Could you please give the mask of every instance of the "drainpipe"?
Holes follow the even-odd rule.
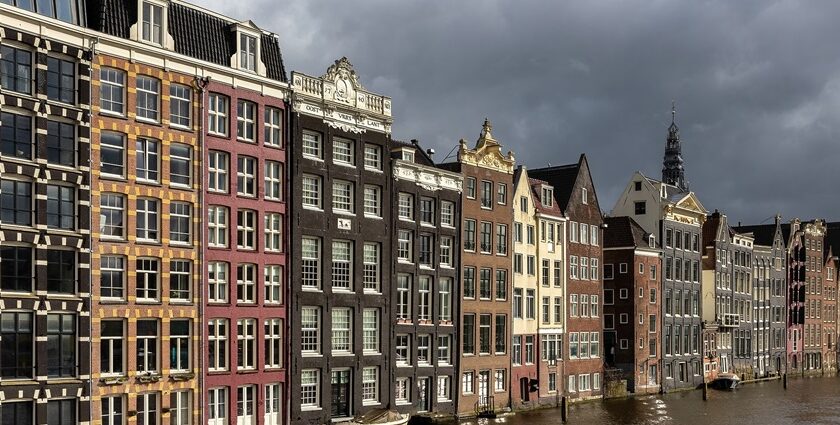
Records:
[[[94,359],[92,339],[93,329],[93,305],[92,301],[93,285],[92,272],[93,268],[92,259],[94,251],[91,225],[93,221],[92,202],[93,187],[92,182],[92,168],[91,157],[93,134],[92,135],[93,121],[92,101],[93,95],[92,74],[93,62],[96,55],[96,48],[100,39],[96,37],[89,40],[88,91],[88,130],[88,170],[89,197],[88,220],[89,232],[87,236],[88,241],[89,257],[89,266],[87,271],[88,279],[88,303],[89,307],[88,332],[88,341],[89,359]],[[88,378],[88,394],[92,394],[92,375],[91,366],[93,362],[89,361]],[[88,404],[88,415],[92,417],[93,407],[93,403],[91,399]]]
[[[207,180],[204,163],[207,157],[207,152],[204,134],[205,100],[205,90],[211,80],[209,76],[200,77],[196,75],[193,80],[193,85],[200,97],[198,116],[196,120],[199,148],[201,155],[200,180],[201,184],[198,191],[198,202],[200,206],[201,218],[205,214],[204,191],[207,186]],[[203,293],[205,285],[206,267],[204,263],[206,240],[206,233],[203,228],[204,219],[199,220],[198,231],[200,241],[197,256],[201,271],[197,287],[199,328],[201,340],[204,340],[204,325],[205,309]],[[195,398],[200,400],[201,406],[204,407],[204,378],[205,362],[204,349],[194,351],[201,353],[198,361],[199,371],[197,379],[200,394]],[[201,423],[207,423],[207,416],[206,409],[201,408]],[[203,347],[203,344],[199,343],[199,347]]]

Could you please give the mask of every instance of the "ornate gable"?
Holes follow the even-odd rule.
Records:
[[[515,159],[513,153],[509,151],[506,155],[502,154],[499,142],[494,139],[491,133],[492,127],[489,120],[485,119],[481,133],[477,141],[475,149],[469,149],[465,140],[461,138],[458,157],[459,161],[464,164],[472,165],[510,174],[514,173]]]
[[[702,205],[697,198],[694,192],[690,192],[675,203],[667,203],[665,206],[665,218],[671,220],[688,224],[702,225],[706,218],[708,211]]]

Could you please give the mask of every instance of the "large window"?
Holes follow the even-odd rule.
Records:
[[[191,184],[192,168],[192,148],[186,145],[175,143],[170,144],[170,156],[169,160],[170,168],[170,182],[175,185],[188,186]]]
[[[440,252],[439,256],[440,260],[440,266],[445,267],[453,267],[454,264],[453,259],[454,241],[452,237],[448,236],[441,236],[440,241],[440,247],[439,245]]]
[[[398,217],[401,219],[410,220],[414,220],[414,200],[412,195],[404,193],[399,193],[398,198]]]
[[[270,252],[282,252],[282,241],[283,243],[282,235],[283,223],[281,214],[277,213],[266,213],[264,217],[264,227],[265,251]]]
[[[77,420],[77,400],[73,398],[74,399],[50,399],[47,403],[47,425],[75,425],[79,423]]]
[[[427,276],[419,276],[418,281],[418,320],[422,322],[429,322],[431,319],[431,311],[432,307],[431,302],[432,297],[431,294],[431,277]]]
[[[171,302],[191,302],[191,262],[188,260],[172,259],[170,262],[170,290],[169,294]]]
[[[212,372],[215,371],[226,371],[228,368],[228,323],[227,319],[210,319],[208,322],[208,370]]]
[[[254,250],[256,247],[256,211],[243,209],[237,211],[237,248],[243,250]]]
[[[354,213],[354,185],[350,182],[338,180],[333,180],[332,199],[332,203],[333,211],[352,214]]]
[[[31,86],[33,77],[32,70],[32,55],[29,51],[4,45],[0,47],[0,85],[6,90],[27,94],[31,94]]]
[[[111,255],[103,255],[100,260],[100,297],[107,299],[124,299],[125,293],[125,261],[124,257]]]
[[[266,265],[264,269],[265,302],[268,304],[279,304],[283,302],[283,278],[284,274],[282,266],[278,265]]]
[[[125,199],[123,195],[114,193],[102,193],[100,200],[100,234],[102,238],[112,238],[123,239],[125,236],[125,231],[124,216],[125,218],[124,203]]]
[[[381,217],[381,205],[382,201],[381,196],[381,189],[379,186],[371,185],[365,185],[364,190],[364,215],[371,217]]]
[[[363,353],[379,353],[380,349],[379,338],[380,338],[379,323],[379,310],[375,308],[366,308],[363,312],[363,331],[362,335],[363,339]]]
[[[51,185],[47,185],[47,227],[66,230],[75,230],[76,214],[75,198],[76,198],[75,188],[67,186]]]
[[[186,372],[190,370],[190,360],[191,334],[190,330],[191,324],[191,320],[174,320],[170,322],[170,370],[178,372]]]
[[[208,245],[211,247],[216,247],[223,248],[228,246],[228,208],[221,206],[214,206],[212,205],[208,207],[208,231],[209,235],[208,240]]]
[[[376,171],[381,171],[382,167],[382,159],[381,148],[378,146],[370,144],[365,144],[364,149],[364,164],[366,169]]]
[[[374,292],[380,292],[380,246],[378,243],[366,242],[363,249],[363,265],[364,269],[363,276],[363,280],[364,290]]]
[[[145,41],[157,44],[162,44],[163,36],[163,7],[144,0],[142,5],[143,9],[142,18],[141,34],[141,39]]]
[[[159,151],[160,144],[157,140],[138,137],[136,143],[136,176],[138,181],[155,182],[159,182],[160,158]]]
[[[228,411],[228,389],[225,387],[220,387],[216,388],[210,388],[208,391],[208,405],[209,409],[208,418],[209,418],[208,425],[227,425]]]
[[[246,263],[237,265],[237,302],[241,304],[254,304],[256,301],[255,297],[256,289],[256,265],[254,264]]]
[[[419,237],[419,255],[418,262],[423,266],[432,267],[434,258],[433,254],[434,240],[434,236],[427,234],[420,234]]]
[[[185,244],[190,244],[191,240],[191,230],[192,224],[191,209],[191,204],[184,202],[173,202],[170,203],[170,243]]]
[[[394,343],[395,347],[396,365],[399,366],[411,366],[411,344],[409,335],[403,334],[397,334]]]
[[[2,353],[0,364],[0,378],[9,379],[20,379],[33,378],[35,365],[34,360],[34,328],[33,317],[31,313],[17,312],[3,312],[0,316],[0,346]]]
[[[264,356],[266,368],[281,368],[283,365],[283,331],[284,327],[283,320],[278,318],[273,318],[264,320]]]
[[[229,98],[220,94],[212,93],[209,95],[208,116],[208,132],[214,135],[226,137],[228,134],[228,127],[229,123],[228,119],[229,111]]]
[[[283,398],[282,389],[283,383],[269,383],[264,386],[265,390],[265,397],[264,401],[265,409],[265,425],[281,425],[282,411],[281,407],[285,399]]]
[[[322,180],[320,176],[308,175],[304,174],[302,177],[302,204],[304,208],[308,208],[322,209]]]
[[[76,292],[76,252],[72,250],[47,249],[47,290],[50,292],[72,294]]]
[[[46,89],[48,99],[70,104],[75,104],[76,66],[75,62],[54,57],[47,57],[47,72]]]
[[[256,410],[256,385],[246,385],[237,387],[237,424],[245,425],[254,423],[254,414]]]
[[[322,138],[321,134],[309,131],[303,131],[302,136],[302,155],[311,159],[316,159],[320,160],[323,159],[323,153]]]
[[[491,324],[491,314],[480,314],[479,331],[479,354],[490,354]]]
[[[32,118],[29,116],[15,114],[6,112],[0,113],[0,143],[0,154],[13,157],[25,159],[32,159],[33,139]]]
[[[124,322],[121,320],[101,320],[100,337],[100,371],[102,375],[121,375],[125,373],[125,359],[124,361],[126,339],[124,333]]]
[[[239,48],[240,56],[240,60],[239,64],[240,68],[250,71],[256,72],[257,54],[257,43],[256,38],[245,34],[240,34],[240,43]]]
[[[143,119],[153,121],[158,121],[159,117],[159,103],[160,81],[154,78],[146,76],[138,75],[136,79],[136,115],[138,119]]]
[[[495,354],[502,354],[506,352],[506,346],[507,336],[506,331],[507,317],[504,315],[495,315]]]
[[[265,189],[265,199],[278,201],[282,200],[283,192],[283,168],[280,163],[272,161],[266,161],[264,167]]]
[[[190,87],[174,83],[170,85],[170,121],[172,125],[189,128],[191,121],[191,104],[192,92]]]
[[[237,157],[237,194],[241,196],[256,197],[257,193],[256,188],[256,166],[257,162],[256,158],[241,155]]]
[[[331,312],[332,323],[331,328],[332,333],[331,337],[332,353],[351,353],[353,344],[352,335],[352,311],[348,308],[334,308]]]
[[[333,163],[350,166],[355,166],[355,158],[354,141],[342,138],[334,137],[333,140]]]
[[[147,302],[159,300],[159,260],[151,258],[138,258],[136,262],[136,296],[138,302]]]
[[[256,368],[256,320],[252,319],[237,319],[237,370],[252,370]]]
[[[102,425],[123,425],[125,420],[124,413],[125,406],[124,399],[124,395],[113,395],[111,396],[103,396],[101,399],[101,421]]]
[[[138,241],[157,241],[159,237],[158,224],[159,203],[156,199],[138,198],[136,204],[136,234]]]
[[[305,369],[301,371],[301,408],[306,409],[318,408],[320,405],[320,377],[317,369]]]
[[[237,139],[244,141],[253,142],[256,140],[256,114],[257,106],[252,102],[242,100],[237,101]]]
[[[321,323],[320,311],[318,307],[302,307],[301,312],[301,352],[305,355],[316,355],[320,354],[321,341],[320,340],[320,321]]]
[[[421,223],[425,224],[434,225],[436,216],[435,211],[435,203],[434,199],[429,198],[421,197],[420,202],[420,219]]]
[[[301,252],[302,258],[301,262],[302,278],[301,286],[305,288],[318,289],[321,285],[321,242],[319,238],[305,237],[301,240],[302,247]]]
[[[158,349],[159,351],[158,340],[159,336],[158,329],[158,320],[137,320],[137,356],[136,360],[137,366],[137,371],[140,373],[152,374],[158,372]]]
[[[24,226],[31,226],[33,213],[32,183],[24,181],[4,179],[0,181],[0,221],[4,224],[12,224]]]
[[[269,146],[282,147],[283,143],[283,134],[282,130],[283,126],[282,116],[282,111],[279,109],[271,107],[266,107],[264,113],[264,144]]]
[[[378,404],[378,399],[379,391],[378,387],[379,379],[378,367],[365,367],[362,371],[362,402],[366,405],[373,405]]]
[[[398,260],[409,263],[413,262],[413,233],[408,230],[398,230],[398,235],[397,256]]]
[[[353,266],[353,245],[351,241],[334,240],[332,243],[332,287],[343,290],[352,290]]]
[[[179,390],[170,392],[170,424],[175,425],[191,425],[192,407],[192,394],[191,390]]]
[[[159,422],[159,393],[155,392],[150,392],[148,393],[142,393],[137,395],[137,416],[136,425],[157,425]]]
[[[104,67],[100,69],[100,111],[105,112],[111,112],[119,114],[124,114],[125,110],[125,77],[126,75],[124,71],[112,68]]]
[[[467,354],[475,354],[475,314],[465,314],[462,318],[463,344],[462,353]]]
[[[440,277],[438,284],[438,322],[451,322],[452,318],[452,292],[453,288],[452,283],[452,279],[447,277]]]
[[[437,361],[439,366],[446,366],[451,364],[451,335],[438,335],[437,348]]]
[[[74,124],[67,123],[49,120],[47,123],[47,159],[49,163],[73,167],[76,163],[76,129]]]
[[[411,321],[411,275],[405,274],[397,274],[397,321]]]

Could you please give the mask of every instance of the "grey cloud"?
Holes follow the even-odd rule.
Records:
[[[616,1],[402,1],[368,0],[341,1],[197,0],[202,5],[240,19],[248,18],[280,36],[287,68],[320,75],[335,58],[348,56],[367,88],[393,97],[396,139],[417,138],[437,151],[439,160],[462,138],[475,140],[485,115],[494,122],[494,135],[517,154],[518,161],[533,167],[574,162],[582,151],[588,154],[603,209],[609,210],[634,169],[659,177],[671,99],[676,99],[689,181],[707,208],[724,210],[733,221],[756,222],[775,215],[839,219],[837,193],[840,121],[840,57],[835,46],[840,33],[835,21],[840,14],[839,1],[682,1],[660,0]]]

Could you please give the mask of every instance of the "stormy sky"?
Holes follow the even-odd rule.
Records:
[[[251,19],[262,28],[279,34],[287,69],[320,76],[337,57],[348,56],[366,89],[392,97],[395,139],[416,139],[436,150],[440,162],[462,137],[474,144],[485,116],[492,120],[495,137],[516,154],[517,162],[532,168],[576,162],[581,152],[588,155],[602,210],[609,212],[635,169],[659,179],[672,99],[676,102],[688,179],[706,208],[726,212],[731,222],[760,223],[779,212],[785,217],[840,219],[840,192],[837,188],[840,160],[840,2],[831,0],[787,1],[748,0],[704,1],[649,0],[627,1],[362,0],[344,1],[283,0],[194,0],[202,5],[238,19]]]

